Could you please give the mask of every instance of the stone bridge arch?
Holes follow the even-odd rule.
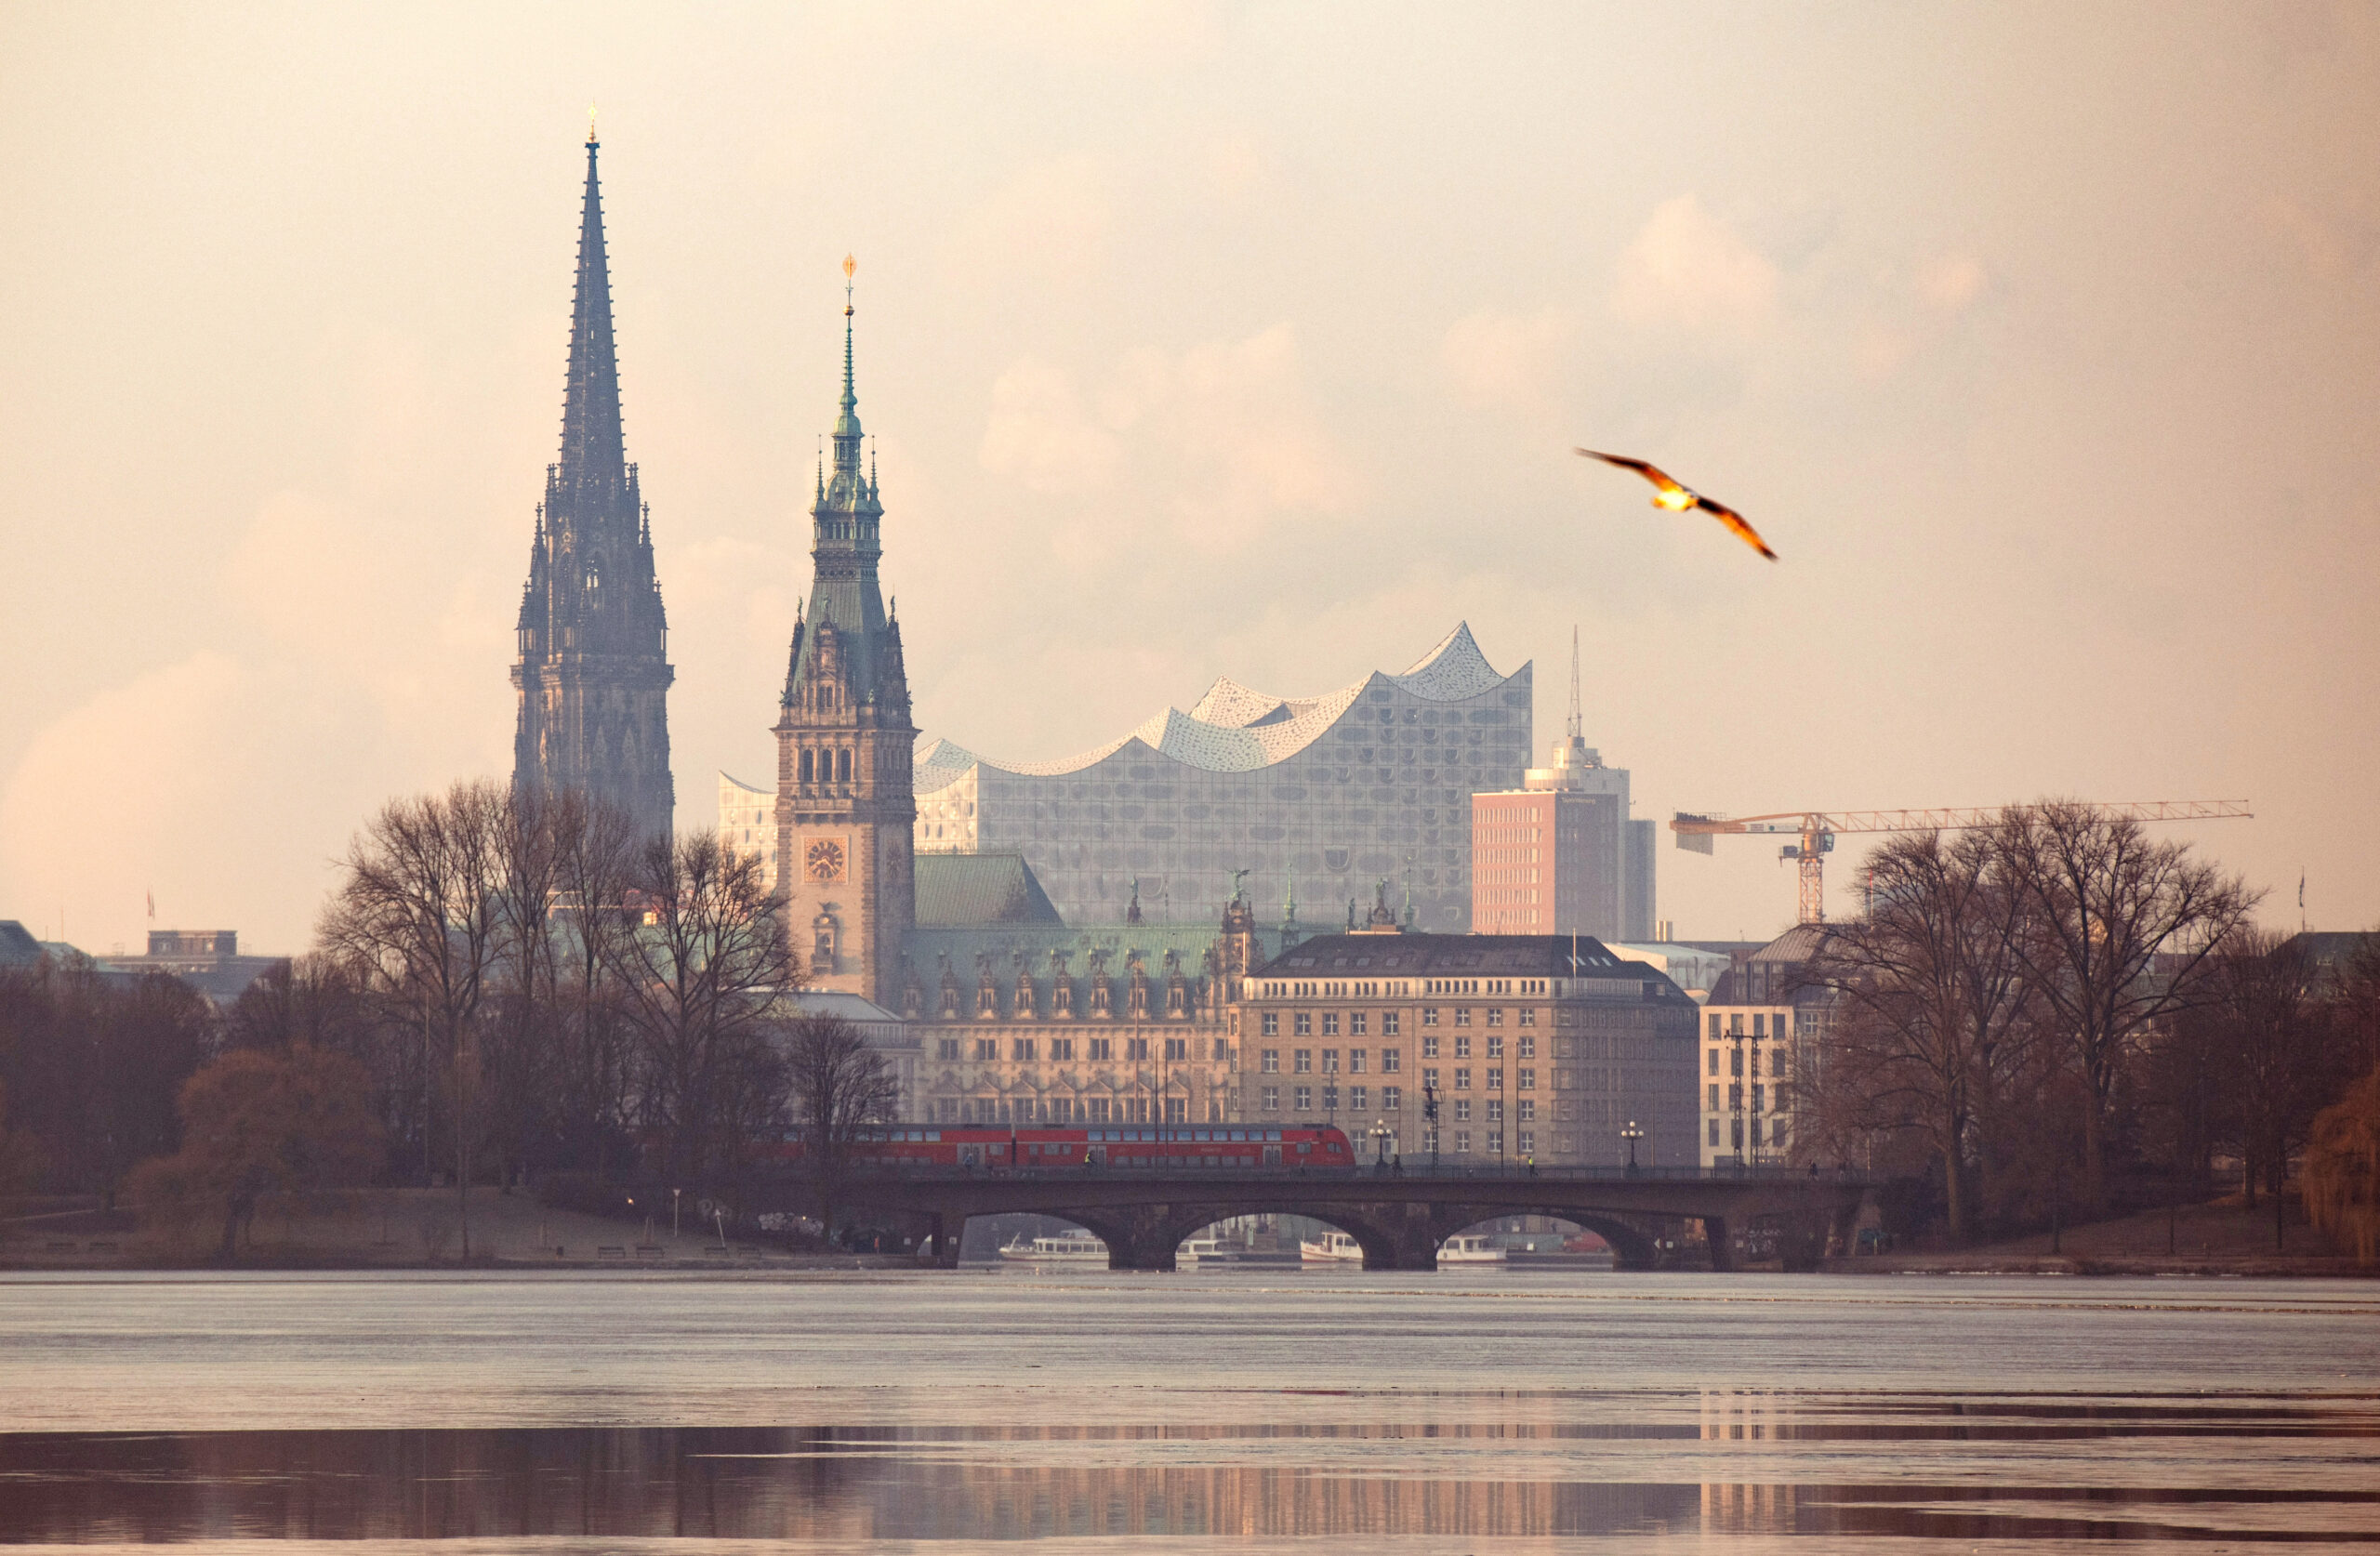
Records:
[[[1535,1216],[1562,1220],[1596,1233],[1613,1250],[1615,1268],[1625,1271],[1652,1270],[1658,1259],[1657,1234],[1632,1219],[1619,1214],[1558,1205],[1447,1207],[1444,1215],[1435,1219],[1444,1228],[1437,1238],[1440,1244],[1484,1223],[1519,1216]]]

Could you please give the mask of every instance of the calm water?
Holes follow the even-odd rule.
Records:
[[[1053,1550],[1667,1550],[2050,1551],[2070,1548],[2354,1550],[2380,1549],[2380,1286],[2304,1283],[1653,1276],[1576,1273],[1052,1275],[1006,1270],[889,1276],[20,1277],[0,1282],[0,1542],[93,1547],[177,1541],[230,1549],[534,1550],[961,1549],[993,1543]]]

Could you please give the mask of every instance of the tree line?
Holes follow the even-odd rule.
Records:
[[[800,963],[758,859],[724,845],[713,830],[642,837],[622,813],[577,793],[542,793],[479,781],[385,804],[350,842],[310,952],[266,973],[218,1015],[187,985],[157,974],[130,986],[90,969],[50,965],[0,981],[0,1173],[56,1193],[112,1193],[131,1180],[151,1193],[205,1197],[234,1222],[265,1193],[352,1181],[456,1188],[468,1223],[467,1186],[580,1174],[602,1183],[634,1177],[731,1197],[751,1178],[759,1148],[791,1124],[823,1120],[824,1154],[892,1113],[897,1095],[884,1062],[848,1022],[798,1012]],[[143,1158],[169,1164],[134,1180]]]
[[[2237,1161],[2250,1204],[2259,1191],[2278,1196],[2327,1108],[2343,1103],[2354,1080],[2380,1065],[2380,953],[2371,938],[2336,970],[2317,967],[2304,943],[2254,926],[2260,894],[2180,842],[2154,837],[2137,823],[2082,804],[2050,802],[2009,809],[1989,828],[1893,837],[1866,860],[1866,904],[1858,918],[1828,928],[1804,975],[1829,1012],[1824,1037],[1805,1055],[1794,1094],[1801,1152],[1929,1179],[1940,1221],[1953,1240],[2215,1193],[2217,1160]]]

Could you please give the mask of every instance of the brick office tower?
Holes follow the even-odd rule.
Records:
[[[519,659],[510,674],[519,696],[514,783],[521,788],[577,789],[625,811],[641,834],[668,833],[674,812],[665,697],[675,674],[666,659],[666,619],[637,467],[625,461],[620,399],[597,168],[598,143],[590,131],[560,461],[549,467],[519,621]]]
[[[885,609],[878,576],[882,510],[873,468],[864,469],[853,380],[849,279],[855,266],[847,258],[846,351],[840,415],[835,423],[831,468],[821,466],[813,508],[813,580],[805,613],[797,616],[778,723],[777,878],[788,903],[788,925],[805,962],[807,986],[858,993],[880,1004],[897,996],[902,945],[915,919],[913,753],[915,737],[899,629]]]

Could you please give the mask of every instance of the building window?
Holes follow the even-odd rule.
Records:
[[[1211,1058],[1214,1062],[1224,1062],[1231,1058],[1231,1048],[1229,1043],[1223,1038],[1213,1039]]]
[[[974,1057],[977,1062],[992,1062],[998,1059],[998,1039],[977,1039],[974,1048]]]
[[[1752,1111],[1755,1114],[1766,1112],[1765,1102],[1765,1088],[1759,1084],[1754,1084],[1752,1088]]]
[[[1261,1088],[1262,1107],[1263,1111],[1274,1112],[1278,1111],[1280,1103],[1280,1088],[1276,1086],[1265,1086]],[[1715,1141],[1715,1120],[1714,1122],[1714,1143]]]
[[[1089,1038],[1089,1058],[1095,1062],[1112,1061],[1112,1040],[1104,1037]]]
[[[1051,1056],[1053,1061],[1066,1062],[1074,1059],[1073,1047],[1073,1040],[1068,1038],[1052,1038],[1051,1044]]]
[[[1401,1087],[1385,1086],[1381,1088],[1381,1105],[1383,1112],[1401,1112]]]
[[[1339,1089],[1335,1084],[1326,1084],[1322,1088],[1322,1107],[1325,1112],[1336,1113],[1339,1103]]]
[[[1465,1090],[1470,1088],[1472,1073],[1469,1067],[1457,1067],[1454,1071],[1454,1086],[1457,1090]]]
[[[1740,1047],[1730,1049],[1729,1057],[1729,1073],[1732,1076],[1740,1077],[1744,1072],[1744,1053]]]
[[[1503,1023],[1503,1010],[1500,1008],[1491,1008],[1486,1013],[1486,1024],[1490,1027],[1501,1027]]]
[[[1501,1058],[1504,1054],[1504,1043],[1501,1035],[1491,1035],[1487,1040],[1487,1058]]]
[[[1387,1074],[1401,1073],[1401,1050],[1396,1048],[1384,1048],[1381,1049],[1381,1072]]]
[[[1720,1143],[1720,1120],[1714,1116],[1708,1120],[1708,1142],[1711,1147],[1717,1147]]]
[[[1126,1047],[1126,1060],[1144,1062],[1150,1058],[1149,1040],[1144,1037],[1127,1038]]]
[[[1486,1120],[1490,1123],[1501,1124],[1504,1117],[1504,1108],[1501,1100],[1490,1099],[1486,1101]]]
[[[1348,1071],[1352,1074],[1361,1074],[1366,1072],[1368,1049],[1360,1048],[1350,1048],[1348,1052]]]
[[[1459,1122],[1468,1122],[1472,1117],[1470,1099],[1457,1099],[1453,1104],[1455,1120]]]
[[[1473,1050],[1470,1037],[1466,1035],[1460,1035],[1455,1038],[1454,1057],[1461,1058],[1470,1057]]]
[[[1454,1024],[1458,1027],[1466,1027],[1471,1025],[1471,1010],[1467,1008],[1456,1008]]]
[[[1305,1012],[1298,1012],[1293,1015],[1293,1035],[1312,1035],[1312,1014]]]
[[[953,1038],[938,1039],[937,1048],[937,1058],[945,1062],[957,1062],[961,1056],[961,1047],[960,1040]]]
[[[1359,1114],[1368,1110],[1368,1089],[1363,1086],[1351,1086],[1348,1090],[1348,1105],[1351,1111]]]
[[[1321,1052],[1321,1069],[1323,1074],[1338,1074],[1340,1067],[1340,1051],[1336,1048],[1323,1048]]]
[[[1531,1008],[1523,1008],[1518,1011],[1517,1023],[1521,1028],[1530,1028],[1536,1025],[1536,1010]]]
[[[1720,1089],[1717,1083],[1712,1083],[1708,1089],[1708,1110],[1715,1114],[1720,1109]]]
[[[1534,1101],[1524,1099],[1515,1103],[1517,1120],[1522,1123],[1533,1123],[1536,1117]]]
[[[1722,1017],[1716,1013],[1712,1013],[1708,1019],[1708,1034],[1711,1039],[1716,1040],[1723,1035]]]
[[[1425,1028],[1439,1025],[1438,1011],[1435,1008],[1423,1008],[1421,1014],[1421,1023]]]
[[[1770,1062],[1772,1076],[1781,1082],[1787,1075],[1787,1050],[1781,1048],[1771,1049]]]
[[[1534,1132],[1529,1130],[1523,1130],[1516,1134],[1516,1150],[1523,1154],[1532,1154],[1535,1148]]]
[[[1536,1044],[1533,1036],[1521,1036],[1516,1043],[1516,1055],[1522,1059],[1533,1059],[1536,1055]]]
[[[1017,1038],[1012,1041],[1012,1058],[1015,1061],[1033,1061],[1036,1057],[1036,1040],[1029,1038]]]
[[[1401,1027],[1401,1012],[1391,1010],[1381,1012],[1381,1035],[1384,1036],[1393,1036],[1400,1035]]]
[[[1422,1040],[1422,1058],[1436,1058],[1440,1056],[1440,1039],[1435,1035],[1425,1035]]]
[[[1324,1012],[1321,1017],[1321,1035],[1338,1035],[1340,1018],[1338,1012]]]
[[[1312,1049],[1300,1048],[1293,1050],[1292,1062],[1293,1073],[1303,1075],[1313,1073]]]
[[[1515,1083],[1517,1089],[1526,1090],[1533,1089],[1535,1085],[1535,1073],[1533,1067],[1522,1067],[1517,1070]]]
[[[1165,1040],[1165,1059],[1169,1062],[1187,1062],[1187,1038],[1169,1035]]]
[[[1770,1142],[1773,1149],[1783,1150],[1787,1143],[1787,1120],[1780,1116],[1770,1120]]]
[[[1440,1073],[1437,1068],[1425,1066],[1422,1071],[1422,1083],[1426,1090],[1435,1090],[1440,1087]]]
[[[1263,1012],[1260,1019],[1260,1036],[1276,1036],[1279,1033],[1279,1018],[1277,1012]]]
[[[1312,1088],[1308,1086],[1298,1086],[1293,1088],[1293,1111],[1302,1114],[1312,1111]]]
[[[1459,1130],[1454,1135],[1453,1151],[1459,1154],[1468,1154],[1471,1150],[1472,1137],[1468,1130]]]
[[[1364,1011],[1349,1012],[1347,1031],[1350,1036],[1368,1035],[1368,1016]]]
[[[1733,1149],[1740,1151],[1744,1143],[1744,1122],[1742,1118],[1737,1117],[1730,1120]]]
[[[1260,1064],[1261,1074],[1279,1074],[1279,1050],[1276,1048],[1265,1048],[1261,1050]]]
[[[1485,1089],[1499,1090],[1503,1089],[1504,1075],[1502,1067],[1488,1067],[1486,1072]]]

